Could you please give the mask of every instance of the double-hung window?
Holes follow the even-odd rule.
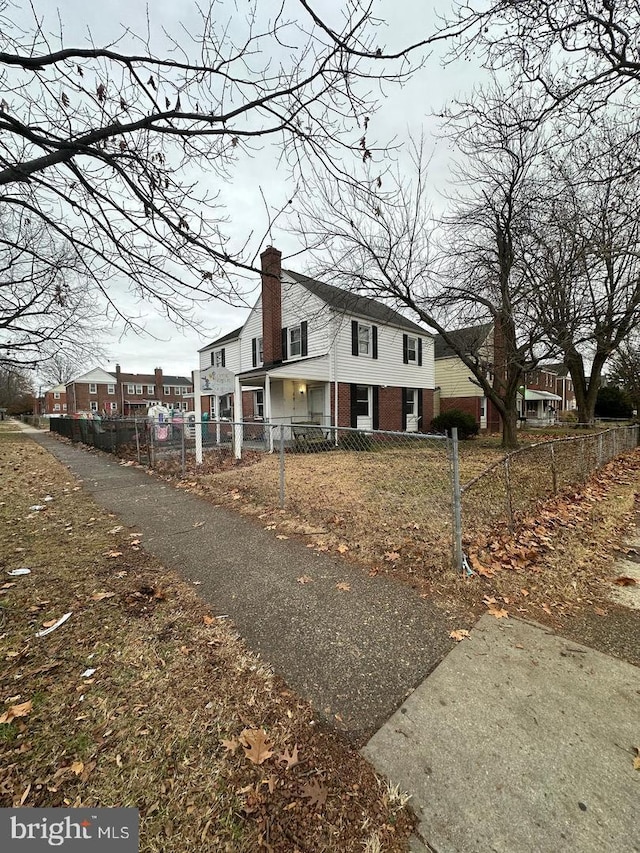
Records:
[[[108,384],[107,387],[107,393],[111,395],[115,394],[115,385],[112,384]]]
[[[358,356],[369,356],[371,353],[371,327],[367,325],[359,323],[358,326]]]
[[[301,327],[300,325],[289,328],[289,357],[291,358],[300,356],[302,352],[302,344]]]
[[[264,389],[259,389],[255,391],[255,400],[254,411],[255,417],[260,418],[264,417]]]
[[[376,326],[352,320],[351,327],[352,355],[361,357],[378,359],[378,330]]]
[[[96,394],[97,392],[97,384],[95,383],[90,383],[89,386],[89,393],[92,394]]]

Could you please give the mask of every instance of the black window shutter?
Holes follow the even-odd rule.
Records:
[[[287,360],[288,356],[288,330],[286,327],[282,329],[282,359],[283,361]]]
[[[427,431],[429,425],[425,425],[422,420],[423,416],[423,391],[422,387],[417,389],[418,403],[418,431],[422,432]]]
[[[257,366],[257,340],[254,336],[254,338],[252,338],[252,366],[255,367]]]
[[[221,351],[221,366],[224,367],[225,367],[225,351],[224,347]]]
[[[350,421],[351,427],[356,428],[357,426],[357,384],[350,384]]]
[[[402,430],[406,432],[407,426],[407,417],[408,401],[409,389],[405,388],[402,388]]]
[[[215,354],[213,350],[211,353],[211,365],[214,365],[215,361]]]
[[[418,337],[418,366],[422,366],[422,339]]]
[[[375,430],[379,429],[379,386],[372,386],[372,397],[373,413],[372,417],[373,425],[373,429]]]
[[[353,320],[351,324],[352,336],[352,355],[358,356],[358,321]]]
[[[308,352],[308,328],[307,321],[302,321],[300,325],[301,331],[301,356],[303,357],[307,356]]]
[[[407,365],[409,361],[408,356],[408,335],[403,333],[403,363]]]
[[[378,337],[377,333],[378,331],[377,326],[371,326],[372,336],[372,355],[373,359],[378,359]]]

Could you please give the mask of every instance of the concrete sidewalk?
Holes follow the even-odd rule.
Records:
[[[436,853],[637,853],[640,849],[640,772],[634,769],[634,747],[640,747],[640,669],[553,634],[547,629],[513,619],[499,621],[488,615],[482,617],[469,638],[458,645],[362,750],[378,770],[412,795],[411,803],[420,820],[419,831]]]
[[[351,735],[356,742],[363,742],[390,716],[451,648],[448,625],[441,612],[400,583],[383,577],[372,577],[343,561],[307,549],[302,542],[280,540],[255,522],[170,486],[139,469],[120,465],[118,459],[64,443],[43,432],[29,430],[30,436],[60,460],[83,482],[83,487],[101,505],[141,533],[145,550],[192,581],[201,581],[197,592],[210,603],[213,614],[228,615],[250,647],[261,655],[301,695],[311,701],[319,716]],[[300,584],[296,579],[304,574],[314,578],[312,583]],[[336,583],[350,583],[351,591],[339,591]]]

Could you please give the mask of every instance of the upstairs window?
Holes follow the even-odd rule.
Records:
[[[95,383],[90,383],[89,386],[89,393],[92,394],[96,394],[97,392],[97,384]]]
[[[288,328],[282,328],[282,359],[286,360],[290,358],[306,357],[308,353],[308,328],[307,321],[303,321],[299,324]]]
[[[422,367],[422,339],[415,336],[411,336],[407,334],[403,334],[403,362],[406,364],[415,364]]]
[[[163,386],[163,392],[164,396],[169,396],[171,393],[171,387],[169,386]]]
[[[211,362],[213,366],[220,367],[225,367],[226,358],[225,357],[225,349],[223,348],[212,353],[212,358]]]
[[[155,395],[155,385],[147,385],[147,393],[149,396],[154,397]]]
[[[54,399],[59,400],[60,398],[60,392],[54,392]]]
[[[115,385],[111,384],[107,385],[107,393],[111,395],[114,394],[115,394]]]
[[[142,395],[143,392],[143,388],[142,384],[136,384],[135,389],[135,393],[138,395]]]
[[[135,392],[135,385],[133,384],[127,384],[127,393],[130,394],[134,394]]]
[[[300,357],[302,349],[301,330],[300,326],[296,326],[289,329],[289,357]]]
[[[262,365],[264,363],[263,342],[263,337],[256,337],[252,339],[252,366],[255,367]]]
[[[377,327],[372,325],[365,324],[354,320],[352,323],[352,354],[355,356],[366,357],[378,359],[377,331]]]

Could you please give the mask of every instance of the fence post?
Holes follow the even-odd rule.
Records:
[[[284,509],[285,501],[285,464],[284,441],[284,425],[280,423],[279,450],[279,505],[281,509]],[[271,425],[270,431],[274,428]]]
[[[603,436],[600,432],[597,437],[597,461],[596,459],[597,468],[601,467],[603,463]]]
[[[186,451],[185,444],[186,422],[186,418],[180,431],[181,433],[181,469],[183,479],[186,475]],[[195,427],[197,431],[199,425],[196,422]]]
[[[558,487],[557,480],[557,471],[555,453],[555,446],[553,442],[550,443],[551,460],[552,476],[552,480],[553,494],[556,495]]]
[[[508,454],[504,461],[504,465],[505,481],[507,501],[507,506],[509,517],[509,523],[511,531],[513,531],[515,522],[514,521],[512,498],[510,479],[510,462]]]
[[[138,423],[137,416],[134,420],[135,435],[136,441],[136,446],[137,460],[140,465],[141,461],[140,442],[138,428]]]
[[[462,528],[461,493],[460,486],[458,444],[458,430],[454,426],[451,431],[451,456],[452,490],[453,526],[453,550],[454,568],[459,571],[463,571]]]

